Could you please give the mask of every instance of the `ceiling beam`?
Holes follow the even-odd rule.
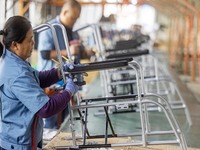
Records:
[[[26,1],[28,0],[20,0],[18,1],[19,3],[19,14],[20,16],[24,16],[24,15],[27,11],[29,8],[30,4],[32,1],[33,0]]]

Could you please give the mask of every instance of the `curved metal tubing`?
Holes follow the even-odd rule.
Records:
[[[139,108],[141,122],[142,132],[141,137],[142,135],[142,142],[139,142],[139,145],[147,146],[147,144],[161,144],[166,142],[162,141],[158,142],[152,141],[154,142],[148,142],[147,139],[147,135],[150,135],[151,133],[148,129],[148,124],[147,126],[148,120],[148,113],[146,108],[147,106],[146,104],[150,103],[156,105],[162,109],[166,116],[173,131],[177,139],[177,141],[170,141],[173,143],[179,143],[182,150],[186,150],[187,149],[187,145],[184,137],[181,133],[181,131],[177,122],[173,114],[170,106],[168,102],[164,98],[159,95],[150,93],[145,93],[144,88],[144,76],[142,70],[142,66],[137,62],[133,60],[128,64],[131,68],[135,70],[136,74],[136,78],[138,99],[137,101],[114,102],[112,102],[101,104],[88,104],[84,105],[80,104],[73,106],[71,106],[70,110],[89,108],[100,107],[115,106],[121,104],[138,104]],[[63,70],[63,64],[57,37],[56,32],[54,27],[57,26],[61,27],[61,28],[63,32],[63,36],[66,40],[65,42],[67,53],[70,60],[70,52],[68,43],[68,39],[63,27],[59,24],[49,25],[51,24],[44,24],[35,28],[34,27],[34,31],[41,31],[50,28],[52,32],[55,45],[58,56],[58,59],[60,63],[61,70]],[[100,45],[99,38],[99,33],[97,29],[98,29],[96,25],[91,25],[91,26],[95,31],[95,38],[97,43],[100,50],[102,50],[101,43]],[[73,147],[77,147],[76,142],[75,132],[73,120],[71,123],[72,136],[73,140]],[[166,107],[163,106],[162,103],[156,101],[150,100],[144,100],[143,97],[150,97],[152,96],[156,97],[158,98],[166,104]],[[125,144],[112,144],[112,146],[118,145],[117,146],[127,145],[127,143]],[[62,71],[63,79],[65,79],[65,75]],[[73,115],[70,115],[71,119],[73,119]],[[135,145],[134,143],[130,143],[130,145]],[[160,132],[161,135],[163,133],[161,132]],[[103,78],[106,79],[106,77]],[[159,130],[158,133],[159,134]]]
[[[58,23],[56,23],[52,24],[53,27],[57,27],[56,26],[61,28],[64,40],[64,41],[66,48],[67,53],[69,61],[72,62],[73,62],[71,56],[70,48],[69,45],[69,41],[67,35],[66,30],[64,26]]]
[[[65,84],[66,82],[65,76],[63,70],[63,66],[62,57],[60,53],[60,49],[57,36],[56,31],[52,25],[48,23],[44,23],[46,24],[42,24],[38,26],[33,28],[33,31],[40,32],[44,31],[45,30],[50,29],[52,33],[53,37],[53,39],[55,46],[57,54],[58,59],[60,64],[59,67],[61,71],[64,82]]]
[[[154,96],[161,98],[166,104],[167,106],[166,108],[160,103],[153,100],[149,100],[135,101],[117,102],[113,103],[93,104],[89,104],[85,105],[75,106],[72,108],[73,110],[87,108],[103,107],[108,106],[113,106],[121,104],[140,104],[142,105],[147,104],[149,103],[154,104],[158,106],[162,109],[165,114],[170,125],[177,139],[177,142],[172,141],[174,142],[171,143],[179,143],[181,147],[182,150],[187,150],[187,145],[183,136],[181,133],[180,128],[175,129],[177,128],[174,127],[179,127],[177,123],[175,118],[174,117],[171,109],[169,104],[168,104],[167,100],[166,100],[160,96],[155,94],[150,93],[146,95],[145,96],[145,97]],[[156,143],[152,142],[148,143],[148,141],[142,141],[143,146],[144,146],[144,142],[148,144],[154,144]],[[148,133],[142,133],[142,135],[145,134],[145,136],[147,135],[151,135],[151,132]],[[158,142],[157,144],[161,144],[164,142]],[[171,142],[167,143],[170,144]],[[171,119],[172,117],[172,121]],[[166,142],[165,144],[167,144]],[[141,119],[142,121],[142,118]]]

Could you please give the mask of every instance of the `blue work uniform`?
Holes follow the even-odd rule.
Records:
[[[50,59],[43,59],[40,53],[42,51],[49,51],[54,50],[56,49],[53,38],[52,31],[51,32],[50,28],[39,33],[38,42],[38,52],[39,50],[38,57],[38,63],[37,70],[41,71],[44,70],[53,68],[57,64]],[[56,26],[55,27],[55,28],[58,40],[59,46],[61,50],[66,49],[66,47],[64,41],[66,39],[64,39],[62,31],[60,27]],[[69,28],[65,27],[66,33],[67,33],[68,41],[74,40],[79,38],[77,34],[75,32],[74,34],[71,28]],[[59,17],[58,15],[57,17],[47,23],[54,24],[56,23],[61,24]]]
[[[56,50],[55,44],[54,43],[52,31],[51,32],[50,28],[39,33],[38,42],[38,63],[37,70],[41,71],[50,69],[56,66],[55,62],[54,62],[50,59],[46,59],[42,58],[40,51],[47,51]],[[62,31],[61,27],[55,26],[56,34],[57,34],[58,42],[60,50],[66,49],[66,48]],[[48,118],[45,118],[45,128],[57,128],[57,119],[56,115],[55,115]],[[78,38],[78,35],[75,33],[73,33],[72,28],[69,28],[65,27],[66,32],[68,40],[69,41],[73,40]],[[58,15],[57,17],[47,23],[54,24],[56,23],[61,24],[59,17]],[[68,112],[67,107],[65,111],[66,115]]]
[[[50,59],[46,59],[42,58],[41,53],[43,51],[47,51],[56,50],[55,44],[54,43],[52,31],[51,32],[50,28],[39,33],[38,42],[38,59],[37,70],[41,71],[50,69],[55,67],[56,66],[55,62],[54,62]],[[55,114],[54,116],[48,117],[50,118],[45,118],[45,123],[44,127],[47,128],[57,128],[57,118]],[[65,49],[66,49],[65,46],[62,31],[59,27],[55,27],[58,40],[60,50]],[[58,16],[52,20],[47,23],[54,24],[52,23],[57,23],[61,24],[61,23]]]
[[[37,147],[38,143],[42,140],[43,128],[43,122],[42,118],[38,117],[37,112],[48,102],[49,98],[44,92],[40,86],[39,77],[38,79],[39,72],[35,70],[25,61],[10,51],[5,49],[4,48],[4,52],[0,61],[0,147],[1,147],[7,150],[30,150],[33,146]]]

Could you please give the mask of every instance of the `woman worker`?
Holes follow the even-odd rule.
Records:
[[[0,34],[3,38],[4,49],[0,49],[1,53],[3,51],[0,61],[0,149],[13,150],[35,150],[42,147],[43,122],[42,118],[46,118],[54,115],[65,108],[73,95],[76,93],[79,87],[75,85],[72,79],[68,79],[66,86],[62,93],[49,97],[44,93],[43,88],[47,87],[57,82],[62,79],[59,69],[53,69],[39,72],[33,69],[25,59],[30,58],[34,43],[33,38],[33,32],[32,27],[30,23],[26,18],[19,16],[13,16],[7,20],[3,30],[0,30]]]

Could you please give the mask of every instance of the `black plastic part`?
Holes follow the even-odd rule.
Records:
[[[80,82],[74,82],[76,85],[81,86],[85,85],[87,83],[84,81]]]
[[[138,56],[145,55],[149,54],[149,50],[136,50],[138,51],[126,52],[124,54],[122,50],[122,53],[118,53],[110,54],[107,56],[106,57],[107,59],[120,58],[127,58],[134,57]]]
[[[110,100],[124,99],[131,98],[135,98],[139,95],[135,94],[131,94],[131,95],[115,96],[111,97],[103,97],[95,98],[87,99],[83,99],[82,102],[91,101],[97,101]],[[142,97],[144,96],[142,95],[141,95]]]
[[[89,71],[102,70],[115,68],[127,66],[129,62],[133,60],[132,58],[122,58],[124,59],[120,58],[122,59],[112,59],[104,61],[97,62],[91,63],[83,64],[79,66],[73,66],[75,67],[71,70],[68,70],[68,72],[73,74],[74,73],[89,72]]]
[[[89,137],[86,138],[89,139],[94,139],[101,138],[105,138],[105,135],[92,135]],[[118,135],[116,134],[112,135],[114,134],[108,134],[107,137],[110,138],[118,137]]]
[[[131,80],[129,81],[134,80],[136,80],[136,76],[135,75],[131,77],[130,77],[117,80],[112,80],[112,82],[117,82]],[[144,79],[148,79],[155,78],[157,76],[153,75],[151,76],[145,76]],[[131,84],[133,84],[132,82]]]
[[[134,39],[126,40],[117,41],[115,47],[114,45],[114,49],[107,49],[106,52],[117,51],[123,50],[126,49],[134,49],[138,48],[142,44],[148,41],[150,38],[148,35],[142,35]]]
[[[107,147],[111,147],[111,144],[95,144],[93,145],[79,145],[80,150],[81,149],[90,148],[100,148],[105,147],[103,148]]]

